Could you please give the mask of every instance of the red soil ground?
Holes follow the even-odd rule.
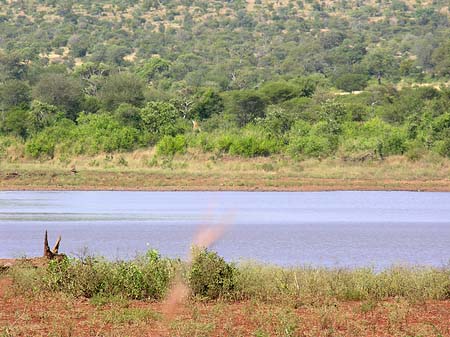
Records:
[[[424,303],[410,303],[403,299],[394,299],[378,302],[340,302],[305,305],[295,309],[292,305],[270,304],[251,301],[241,302],[190,302],[180,305],[171,317],[164,314],[164,307],[162,303],[142,301],[117,301],[101,304],[83,298],[79,299],[58,293],[46,294],[20,291],[7,276],[0,277],[0,336],[191,336],[359,336],[401,336],[446,337],[450,336],[450,301],[428,301]]]

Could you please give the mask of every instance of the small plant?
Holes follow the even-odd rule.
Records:
[[[228,263],[215,252],[208,251],[206,248],[202,249],[194,248],[194,257],[189,274],[189,283],[193,294],[209,299],[216,299],[220,297],[230,297],[230,296],[235,288],[235,278],[238,271],[234,265]]]

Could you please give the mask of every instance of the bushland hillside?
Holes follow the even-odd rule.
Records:
[[[146,161],[146,166],[158,165],[158,158],[169,158],[186,153],[208,153],[215,157],[281,157],[295,160],[333,158],[354,162],[380,161],[390,156],[405,156],[410,160],[436,161],[450,156],[450,91],[448,87],[450,72],[450,33],[448,1],[229,1],[152,0],[82,1],[3,1],[0,7],[0,158],[4,162],[56,159],[68,164],[79,155],[95,156],[151,148],[155,156]]]

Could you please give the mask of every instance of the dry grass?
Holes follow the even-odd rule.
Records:
[[[430,155],[418,161],[410,161],[404,157],[390,157],[383,161],[371,161],[359,163],[345,162],[339,159],[297,161],[283,156],[275,156],[268,158],[243,158],[227,156],[220,156],[195,152],[173,158],[156,157],[153,150],[138,150],[130,153],[104,154],[92,157],[80,157],[66,160],[56,159],[49,161],[28,161],[23,158],[0,162],[0,189],[89,189],[170,190],[348,190],[405,190],[450,191],[450,160],[437,156]],[[74,174],[70,171],[74,166],[79,173]]]

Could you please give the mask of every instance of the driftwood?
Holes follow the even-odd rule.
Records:
[[[15,259],[0,259],[0,272],[4,271],[15,265],[20,264],[30,264],[35,267],[41,267],[47,265],[50,260],[55,260],[60,261],[66,257],[66,255],[59,253],[59,248],[61,240],[61,236],[59,236],[53,248],[54,249],[50,249],[48,242],[48,234],[45,230],[44,243],[44,249],[42,257],[29,258]]]

